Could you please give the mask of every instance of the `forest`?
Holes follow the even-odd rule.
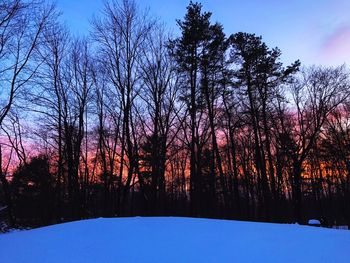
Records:
[[[190,2],[182,17],[175,22],[180,34],[172,35],[162,21],[139,7],[134,0],[110,0],[105,2],[104,9],[91,20],[91,32],[85,36],[74,36],[60,19],[60,12],[55,4],[39,0],[0,0],[0,219],[6,227],[34,227],[87,218],[138,216],[182,216],[306,224],[309,218],[319,218],[324,226],[350,225],[350,72],[348,66],[328,67],[320,65],[305,66],[296,58],[294,63],[285,66],[282,62],[280,50],[276,47],[269,47],[258,34],[242,32],[224,33],[223,25],[212,21],[211,15],[201,3]]]

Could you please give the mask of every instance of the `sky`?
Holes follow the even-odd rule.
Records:
[[[303,65],[331,65],[350,64],[350,0],[344,0],[226,0],[202,0],[203,10],[212,12],[212,22],[220,22],[223,26],[227,35],[241,31],[261,35],[269,47],[279,47],[282,52],[282,60],[286,65],[300,58]],[[90,20],[94,15],[98,15],[103,8],[104,0],[56,0],[58,9],[63,13],[61,18],[76,36],[88,34],[90,27]],[[150,13],[164,22],[174,35],[178,34],[176,20],[184,17],[189,0],[135,0],[141,9],[149,9]]]

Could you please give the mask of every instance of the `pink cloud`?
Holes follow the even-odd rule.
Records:
[[[325,62],[344,63],[350,64],[350,25],[342,26],[337,28],[326,38],[321,47],[320,54],[321,57]]]

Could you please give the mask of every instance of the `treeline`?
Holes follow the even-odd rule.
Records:
[[[350,122],[349,71],[344,65],[335,68],[318,66],[303,68],[298,60],[285,67],[281,61],[281,50],[267,46],[259,35],[241,32],[226,36],[222,24],[211,22],[211,13],[203,11],[201,4],[190,2],[185,17],[177,21],[180,36],[172,37],[158,20],[138,8],[133,0],[107,1],[101,14],[91,21],[91,34],[83,38],[73,37],[68,30],[59,20],[59,14],[54,5],[39,1],[10,0],[0,2],[0,155],[1,171],[0,201],[10,224],[35,226],[76,219],[104,216],[157,215],[174,215],[268,221],[305,223],[311,217],[321,219],[325,225],[350,224]]]

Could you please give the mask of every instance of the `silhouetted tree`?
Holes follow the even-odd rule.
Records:
[[[231,59],[238,67],[234,75],[236,83],[242,91],[244,96],[248,99],[247,108],[249,122],[253,130],[254,142],[254,158],[258,180],[261,185],[262,196],[264,204],[263,204],[267,219],[271,216],[272,202],[273,198],[277,198],[275,172],[272,151],[270,126],[268,121],[272,116],[273,109],[269,109],[271,103],[274,97],[279,95],[278,87],[288,82],[290,75],[294,74],[298,69],[300,64],[298,60],[290,66],[284,69],[279,61],[281,53],[277,48],[270,50],[261,38],[252,34],[242,33],[238,33],[230,37],[231,43],[233,47],[231,54]]]
[[[33,226],[51,223],[54,206],[54,182],[53,177],[49,170],[49,159],[45,156],[40,156],[32,158],[27,164],[22,165],[14,172],[11,184],[13,192],[15,206],[14,207],[14,212],[17,219],[21,221],[22,224],[28,224],[29,226]]]
[[[40,48],[42,42],[44,29],[50,24],[52,18],[55,14],[55,9],[53,5],[47,5],[41,2],[28,2],[20,0],[13,0],[9,1],[1,1],[0,6],[0,85],[1,89],[0,106],[0,126],[2,125],[10,111],[15,101],[16,97],[27,88],[41,63],[35,59],[37,50]],[[4,174],[0,172],[0,179],[3,185],[9,184]],[[11,200],[10,193],[5,185],[4,189],[7,200]]]
[[[187,8],[187,12],[183,20],[176,21],[181,31],[181,36],[172,42],[173,53],[178,65],[178,71],[181,75],[183,79],[182,85],[183,87],[183,93],[182,97],[187,103],[188,110],[190,114],[190,137],[189,141],[190,153],[190,192],[193,215],[200,215],[201,183],[201,149],[199,134],[201,115],[198,110],[199,105],[200,65],[204,48],[209,32],[211,13],[202,11],[202,4],[190,2]]]
[[[331,112],[348,98],[349,94],[349,86],[348,73],[344,67],[332,68],[317,68],[313,67],[303,73],[299,80],[292,87],[292,94],[296,108],[296,112],[293,123],[292,131],[289,132],[290,136],[288,139],[291,145],[289,151],[293,163],[291,177],[294,206],[294,217],[297,222],[302,223],[301,205],[302,199],[302,176],[304,163],[316,142],[319,138],[322,128]]]

